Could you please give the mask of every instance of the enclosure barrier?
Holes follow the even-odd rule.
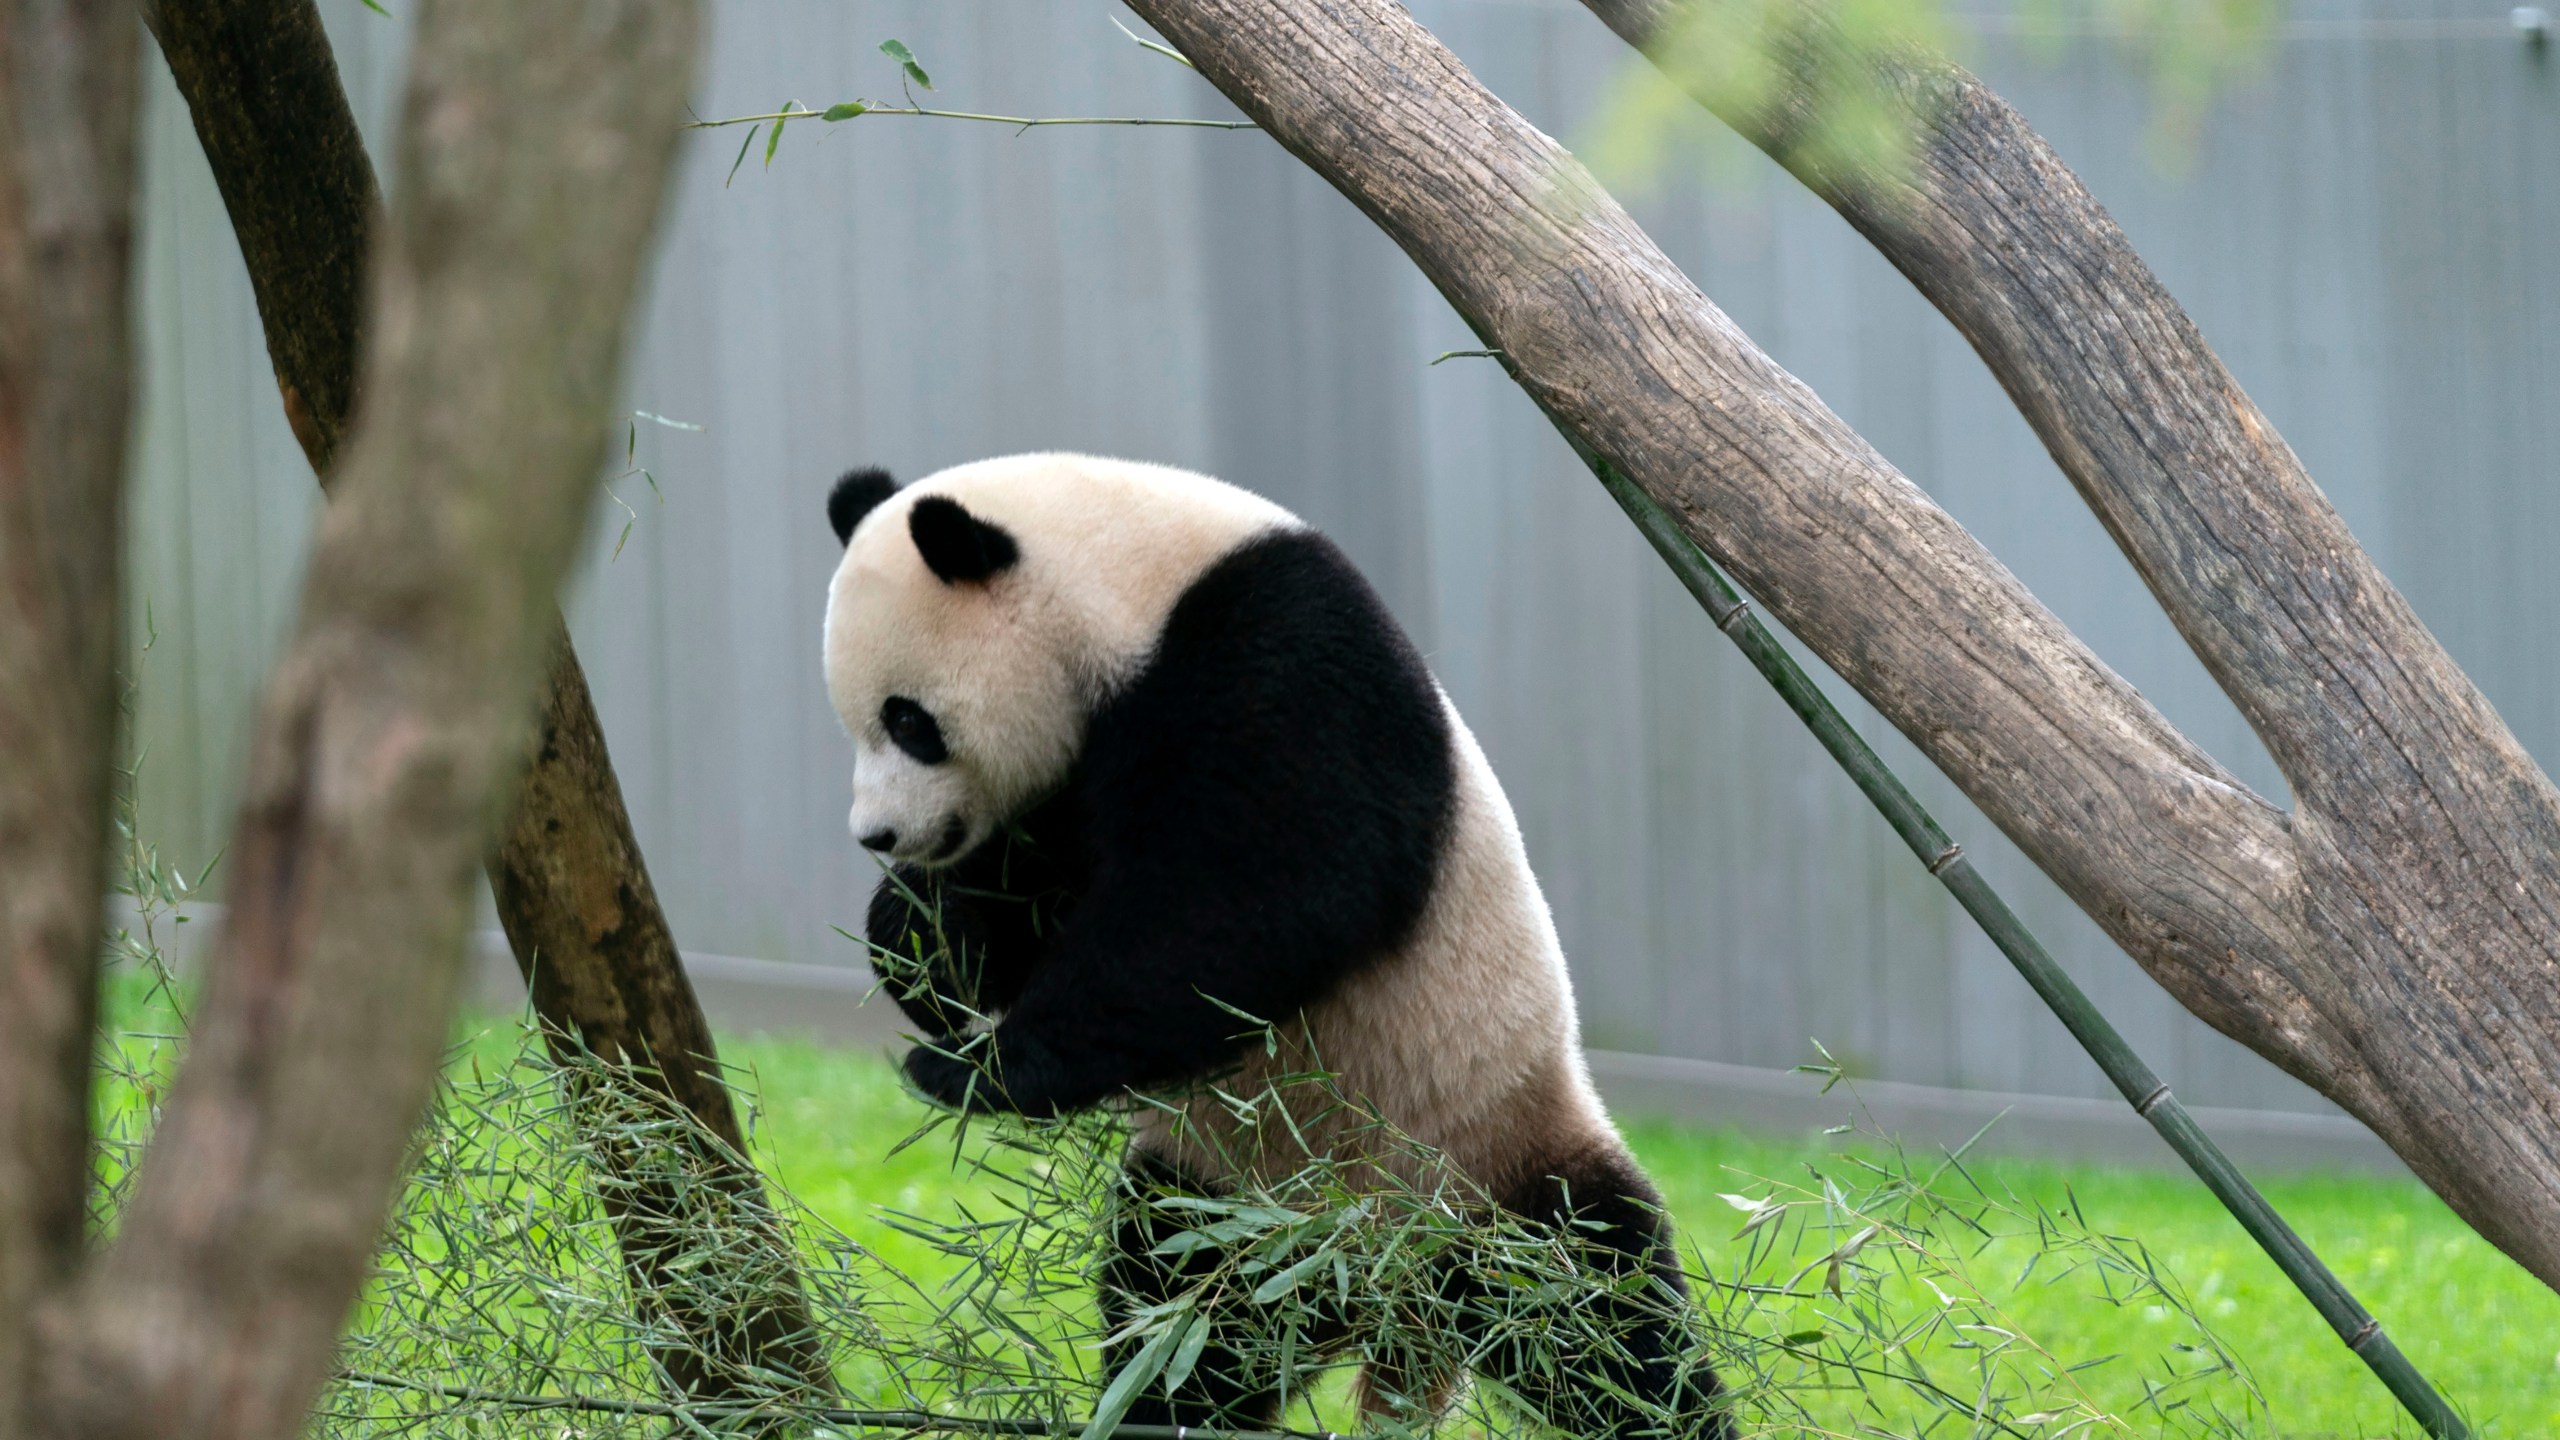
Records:
[[[2468,1440],[2469,1430],[2353,1295],[2266,1201],[1974,867],[1970,860],[1789,654],[1717,567],[1634,482],[1559,423],[1557,427],[1721,631],[1730,638],[1865,794],[1916,856],[1977,922],[2134,1108],[2159,1133],[2402,1405],[2436,1440]]]

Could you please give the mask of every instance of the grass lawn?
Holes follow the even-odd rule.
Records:
[[[2492,1437],[2560,1435],[2560,1299],[2480,1240],[2415,1181],[2327,1177],[2269,1179],[2268,1196],[2374,1312],[2423,1371]],[[2253,1371],[2276,1417],[2272,1434],[2300,1439],[2414,1434],[2387,1395],[2202,1188],[2183,1174],[1985,1159],[1973,1168],[1988,1183],[2059,1204],[2067,1186],[2094,1227],[2141,1240],[2180,1282],[2227,1344]],[[926,1145],[888,1155],[921,1117],[880,1055],[768,1038],[727,1042],[725,1056],[753,1075],[763,1107],[755,1142],[761,1162],[811,1209],[914,1275],[936,1273],[935,1257],[879,1220],[875,1207],[944,1214],[972,1188],[952,1172],[949,1148]],[[1819,1149],[1658,1123],[1635,1123],[1629,1134],[1690,1240],[1722,1266],[1740,1217],[1717,1194],[1750,1189],[1749,1176],[1795,1177]],[[2089,1303],[2082,1288],[2033,1280],[2003,1300],[2020,1327],[2058,1355],[2155,1354],[2171,1335],[2166,1314]],[[1985,1278],[2008,1275],[2016,1263],[1995,1255],[1976,1271]]]

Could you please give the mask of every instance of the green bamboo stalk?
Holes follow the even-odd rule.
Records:
[[[2255,1188],[1974,867],[1962,851],[1788,653],[1716,566],[1654,501],[1606,459],[1565,431],[1566,438],[1711,618],[1787,703],[1921,861],[1977,922],[2141,1116],[2148,1121],[2427,1433],[2441,1440],[2468,1440],[2470,1430],[2390,1339],[2376,1320]]]

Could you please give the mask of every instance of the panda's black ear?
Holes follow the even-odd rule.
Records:
[[[895,484],[884,468],[869,467],[849,471],[839,478],[828,498],[827,509],[829,520],[841,544],[849,543],[850,535],[863,517],[895,491]]]
[[[1019,558],[1019,549],[1010,533],[969,513],[962,505],[944,496],[925,496],[910,507],[909,531],[926,565],[946,584],[982,582],[1015,564]]]

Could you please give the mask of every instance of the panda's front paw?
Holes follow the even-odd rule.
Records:
[[[1007,1112],[1043,1116],[1058,1114],[1058,1106],[1046,1097],[1051,1088],[1037,1056],[1046,1052],[1036,1044],[1008,1043],[1001,1029],[973,1039],[952,1038],[921,1044],[909,1052],[903,1066],[914,1088],[936,1103],[967,1113]]]
[[[993,1087],[981,1066],[988,1046],[983,1038],[974,1045],[959,1036],[921,1042],[907,1053],[903,1067],[909,1083],[926,1098],[947,1108],[969,1112],[982,1112],[999,1107],[991,1103]]]

